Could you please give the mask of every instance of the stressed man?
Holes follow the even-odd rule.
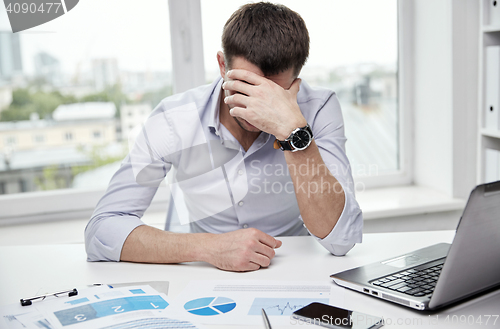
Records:
[[[224,270],[247,271],[269,266],[277,248],[283,243],[275,236],[312,234],[333,255],[343,255],[362,239],[362,215],[354,196],[352,175],[345,151],[345,138],[341,109],[335,94],[329,90],[312,88],[297,78],[309,54],[309,35],[304,22],[298,14],[284,6],[267,3],[252,3],[243,6],[234,13],[225,24],[222,37],[222,51],[216,54],[221,77],[212,83],[164,99],[149,117],[129,154],[111,181],[107,192],[98,204],[85,232],[87,256],[90,261],[104,260],[161,263],[204,261]],[[191,233],[174,233],[147,226],[140,220],[161,183],[170,170],[174,172],[170,184],[179,190],[183,198],[174,198],[176,207],[186,207]]]

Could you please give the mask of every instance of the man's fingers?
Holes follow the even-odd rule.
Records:
[[[275,247],[275,249],[276,249],[282,246],[282,241],[280,240],[275,239],[277,243]]]
[[[223,83],[222,88],[225,90],[241,93],[245,95],[251,95],[252,93],[252,89],[256,87],[245,82],[238,80],[231,80]]]
[[[229,105],[233,105],[237,106],[239,105],[246,106],[247,104],[248,96],[241,94],[234,94],[224,98],[224,102]]]
[[[228,71],[226,74],[227,77],[233,80],[238,80],[245,81],[250,84],[253,85],[259,85],[261,81],[265,78],[254,73],[250,71],[239,69],[235,69]]]
[[[250,271],[257,270],[262,267],[268,267],[275,256],[274,249],[281,246],[281,241],[277,240],[273,237],[255,228],[246,228],[223,234],[217,236],[215,240],[218,251],[209,262],[222,269],[237,271]]]
[[[264,244],[260,243],[259,244],[255,249],[255,252],[263,255],[270,259],[274,258],[275,255],[274,248],[272,248]]]
[[[246,110],[245,108],[238,107],[234,107],[230,109],[230,115],[234,117],[238,117],[242,118],[246,120],[245,118]]]
[[[276,247],[278,243],[279,242],[281,246],[281,241],[277,240],[273,237],[269,235],[262,232],[263,234],[259,236],[259,241],[264,244],[270,247],[271,248],[278,248]]]
[[[260,265],[253,262],[249,262],[249,263],[246,269],[244,270],[247,271],[254,271],[260,269],[261,267]]]
[[[250,260],[251,263],[254,263],[260,266],[261,267],[267,267],[270,265],[271,261],[272,260],[268,257],[264,255],[258,253],[254,253],[253,257]]]

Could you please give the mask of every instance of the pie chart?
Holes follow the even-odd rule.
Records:
[[[236,302],[230,298],[222,297],[205,297],[203,298],[195,299],[188,302],[184,305],[185,310],[193,314],[201,316],[213,316],[228,313],[236,307]]]

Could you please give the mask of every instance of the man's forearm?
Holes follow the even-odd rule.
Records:
[[[127,238],[122,249],[120,260],[125,261],[151,263],[176,263],[198,261],[204,261],[224,270],[239,271],[249,271],[269,266],[272,259],[275,255],[274,249],[281,246],[282,242],[256,229],[242,229],[222,234],[202,233],[187,234],[167,232],[146,225],[142,225],[134,229]]]
[[[309,147],[303,151],[291,152],[285,152],[285,156],[293,183],[300,212],[306,226],[310,232],[320,238],[326,237],[331,231],[336,224],[341,215],[344,208],[345,200],[345,194],[341,185],[337,180],[330,172],[323,160],[314,140]]]
[[[143,225],[136,228],[130,233],[125,242],[122,249],[120,260],[125,261],[151,263],[174,263],[198,261],[207,261],[207,257],[205,245],[209,235],[204,233],[196,234],[190,234],[174,233],[157,229],[148,225]]]

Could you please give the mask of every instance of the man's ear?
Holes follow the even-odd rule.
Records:
[[[220,73],[222,78],[225,80],[226,70],[226,64],[224,56],[225,55],[221,52],[223,51],[218,51],[217,54],[217,59]]]

